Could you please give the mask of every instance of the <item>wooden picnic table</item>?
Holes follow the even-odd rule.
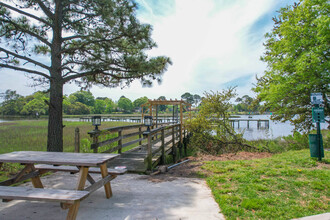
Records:
[[[126,171],[109,173],[106,165],[108,161],[119,155],[117,154],[105,154],[83,153],[49,152],[31,151],[20,151],[3,154],[0,154],[0,169],[3,163],[21,163],[25,166],[22,171],[12,178],[0,183],[0,198],[6,200],[19,199],[43,201],[54,201],[61,202],[61,207],[64,209],[70,208],[66,219],[75,219],[78,211],[81,200],[85,198],[91,193],[103,186],[105,189],[106,198],[110,198],[112,194],[110,182],[118,174],[122,174]],[[40,175],[48,171],[63,171],[74,172],[75,168],[79,175],[75,190],[44,189],[43,185],[40,178]],[[28,179],[30,178],[35,189],[26,189],[26,187],[11,187],[9,186]],[[95,181],[90,175],[90,166],[93,173],[97,173],[93,167],[98,167],[102,178],[98,181]],[[85,188],[86,180],[88,180],[91,184],[89,187]]]

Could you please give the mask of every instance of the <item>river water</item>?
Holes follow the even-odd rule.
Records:
[[[263,122],[262,121],[261,126],[258,130],[257,126],[257,122],[253,121],[249,122],[249,128],[247,128],[247,122],[244,121],[240,122],[240,128],[236,128],[238,127],[237,123],[235,123],[235,130],[238,132],[244,133],[243,137],[248,140],[267,139],[272,139],[283,136],[287,136],[291,134],[293,134],[294,126],[289,123],[291,122],[280,123],[282,122],[275,122],[271,120],[270,119],[270,115],[257,115],[249,116],[253,118],[248,118],[248,115],[242,115],[241,114],[240,119],[269,120],[269,129],[265,127],[265,123]],[[328,124],[326,123],[321,123],[321,129],[327,129]]]
[[[257,122],[253,121],[249,122],[249,128],[247,128],[247,122],[245,121],[241,121],[240,124],[239,129],[236,121],[235,126],[235,130],[238,132],[244,133],[243,137],[248,140],[267,139],[273,139],[278,137],[285,136],[289,135],[293,133],[294,126],[293,126],[288,122],[283,123],[279,122],[275,122],[270,120],[270,115],[254,115],[249,119],[257,120],[257,119],[264,120],[269,120],[269,129],[265,127],[265,123],[263,122],[262,121],[261,126],[258,130],[257,126]],[[79,119],[77,118],[66,118],[63,120],[70,121],[79,121]],[[249,115],[240,115],[238,119],[248,119]],[[321,123],[321,129],[326,129],[328,125],[327,123]],[[0,117],[0,122],[6,122],[11,121],[13,120],[1,119]],[[130,120],[125,120],[128,121]]]

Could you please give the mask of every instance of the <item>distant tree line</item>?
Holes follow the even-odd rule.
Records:
[[[261,107],[260,104],[257,99],[251,97],[247,95],[245,95],[241,97],[237,97],[235,101],[236,104],[234,104],[233,103],[232,108],[229,109],[233,112],[250,112],[248,113],[256,112],[260,112]]]
[[[119,113],[119,112],[128,114],[134,112],[140,112],[142,109],[142,105],[148,102],[148,96],[141,97],[133,101],[122,95],[119,100],[115,101],[107,97],[94,97],[90,91],[78,91],[63,97],[63,113],[69,115],[99,114]],[[27,96],[23,96],[12,90],[8,90],[1,94],[0,95],[4,101],[0,104],[0,113],[3,115],[12,115],[33,116],[48,115],[49,94],[45,92],[39,91]],[[180,97],[182,99],[196,107],[200,104],[202,98],[198,94],[193,95],[187,92]],[[157,108],[159,112],[168,113],[172,111],[172,106],[166,105],[161,105]],[[157,100],[166,100],[166,96],[160,96]],[[145,106],[144,111],[149,110]]]

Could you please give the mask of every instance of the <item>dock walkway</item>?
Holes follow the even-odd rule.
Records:
[[[186,131],[182,129],[180,124],[167,125],[154,129],[147,133],[145,126],[141,124],[136,125],[124,126],[111,128],[100,131],[96,131],[88,132],[93,139],[93,143],[91,146],[95,153],[99,152],[106,153],[118,153],[121,155],[119,156],[107,164],[110,168],[125,166],[129,172],[140,173],[144,173],[149,170],[150,171],[159,164],[164,164],[167,155],[172,155],[174,161],[178,160],[178,157],[183,155],[183,150],[186,152],[185,144],[188,137]]]

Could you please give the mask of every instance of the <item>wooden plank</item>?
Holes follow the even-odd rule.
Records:
[[[106,198],[108,198],[112,197],[112,191],[110,183],[110,181],[108,181],[108,182],[104,184],[105,194],[106,192]],[[107,167],[105,163],[100,166],[101,172],[102,177],[103,179],[107,177],[108,175]]]
[[[160,147],[158,148],[157,149],[152,151],[152,156],[154,156],[162,150],[162,148]]]
[[[164,165],[166,161],[165,148],[165,130],[162,130],[161,137],[161,142],[162,140],[161,147],[161,151],[162,151],[160,159],[161,163],[162,164]]]
[[[9,186],[17,182],[21,182],[32,178],[32,177],[39,176],[41,173],[39,171],[35,171],[33,172],[32,172],[23,176],[18,180],[20,181],[15,180],[15,178],[11,178],[11,179],[0,182],[0,186]]]
[[[57,171],[70,172],[75,173],[79,172],[79,169],[77,167],[73,166],[55,166],[43,164],[39,164],[34,167],[38,170]],[[127,171],[124,169],[112,169],[108,168],[108,173],[112,175],[121,175],[125,173]],[[88,172],[91,173],[101,173],[101,171],[99,167],[90,167]]]
[[[112,175],[108,175],[108,176],[96,182],[90,186],[85,189],[85,191],[89,191],[91,193],[95,191],[106,184],[108,182],[116,178],[118,176]]]
[[[141,141],[145,138],[140,138],[135,140],[122,144],[122,148],[124,148],[131,145]]]
[[[78,210],[80,205],[80,201],[75,201],[73,205],[71,206],[67,215],[67,216],[66,220],[75,220],[77,216]]]
[[[87,176],[87,179],[91,185],[95,184],[95,180],[93,178],[89,173]]]
[[[31,178],[32,183],[35,188],[44,188],[39,175],[37,176],[35,176]],[[32,163],[31,170],[32,172],[36,170],[33,164]]]
[[[103,132],[118,132],[120,130],[127,130],[135,128],[143,127],[145,125],[139,124],[137,125],[131,125],[123,126],[108,128],[102,129]],[[94,131],[90,131],[92,132],[88,132],[88,134],[93,135],[98,134]]]
[[[86,191],[66,190],[52,189],[19,187],[1,186],[0,187],[0,198],[4,199],[17,200],[21,200],[44,201],[48,201],[61,202],[73,204],[73,202],[79,200],[79,201],[85,198],[90,194]]]
[[[164,146],[167,146],[172,143],[172,140],[170,140],[164,144],[166,145]]]
[[[108,145],[112,143],[116,142],[122,139],[123,138],[119,136],[119,137],[114,138],[106,140],[106,141],[99,142],[97,143],[91,144],[91,149],[97,148],[103,146]]]
[[[88,172],[89,167],[80,167],[79,171],[79,175],[78,180],[76,187],[76,190],[82,190],[84,189],[87,178]]]
[[[82,153],[78,153],[56,152],[52,152],[30,151],[17,151],[13,152],[4,154],[0,154],[0,162],[21,163],[25,164],[36,163],[46,164],[59,165],[67,165],[88,166],[97,166],[110,160],[119,155],[117,154],[104,154]]]
[[[125,139],[131,137],[136,136],[140,134],[140,132],[135,132],[133,133],[128,134],[124,135],[123,134],[123,139]]]
[[[155,145],[161,142],[161,138],[157,138],[159,139],[155,139],[155,140],[151,142],[151,145]]]
[[[121,129],[119,132],[118,130],[118,137],[120,137],[120,139],[118,141],[118,145],[119,149],[118,147],[118,153],[121,154],[122,152],[122,148],[123,148],[122,144],[123,140],[122,142],[123,138],[122,131]]]
[[[122,148],[122,146],[121,145],[117,145],[117,146],[111,148],[107,150],[102,152],[103,153],[111,153],[116,151]]]

